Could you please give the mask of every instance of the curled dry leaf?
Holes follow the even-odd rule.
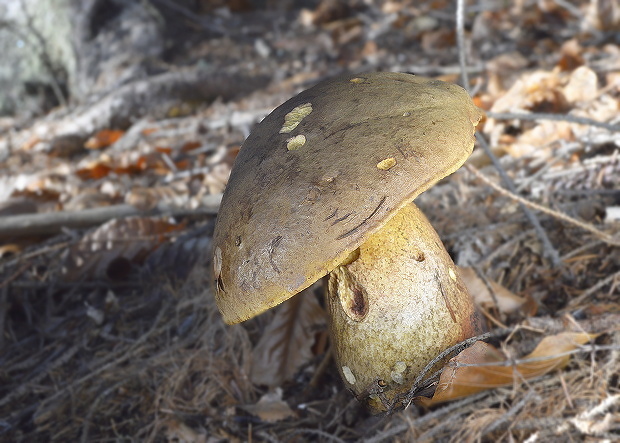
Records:
[[[203,143],[196,141],[187,141],[181,146],[180,151],[184,153],[190,152],[195,150],[201,147]]]
[[[97,180],[108,176],[113,169],[107,164],[102,162],[94,162],[76,170],[76,174],[80,179],[85,180]]]
[[[585,63],[583,56],[584,52],[584,48],[580,44],[578,39],[572,38],[563,43],[560,49],[560,58],[558,61],[557,66],[563,71],[569,71],[577,68]]]
[[[69,158],[83,152],[85,147],[84,142],[84,137],[76,134],[68,134],[54,137],[49,143],[49,147],[47,148],[47,152],[50,157]]]
[[[167,234],[183,228],[184,224],[173,224],[160,219],[132,217],[123,219],[115,219],[108,222],[84,236],[80,241],[67,250],[64,258],[63,275],[65,280],[69,281],[91,277],[100,278],[123,278],[128,271],[132,263],[140,263],[151,252],[167,239]]]
[[[273,392],[263,395],[257,403],[253,405],[245,405],[241,407],[251,414],[259,417],[262,421],[272,423],[296,416],[295,413],[286,402],[282,400],[282,390],[278,388]]]
[[[182,443],[207,443],[207,435],[192,428],[176,418],[171,418],[165,422],[165,430],[166,441]]]
[[[524,131],[516,140],[503,148],[509,155],[515,158],[520,158],[528,156],[536,156],[539,158],[548,158],[550,154],[550,150],[541,150],[540,147],[550,145],[559,139],[570,140],[574,139],[573,134],[573,129],[576,125],[563,121],[556,121],[544,120],[537,124],[532,128]]]
[[[544,338],[532,352],[526,356],[513,362],[507,359],[505,355],[495,347],[484,342],[479,341],[453,358],[444,369],[434,396],[430,399],[422,397],[416,397],[416,403],[425,406],[431,406],[439,403],[473,395],[484,390],[510,385],[515,382],[519,383],[523,380],[542,376],[554,370],[562,368],[568,363],[570,356],[564,354],[575,349],[596,337],[594,334],[566,332]]]
[[[104,154],[99,159],[82,162],[76,171],[76,175],[83,180],[95,180],[107,177],[110,173],[114,173],[118,175],[135,175],[150,172],[155,174],[162,175],[169,173],[173,169],[185,169],[189,166],[188,162],[183,160],[175,162],[170,159],[164,148],[156,148],[155,152],[147,153],[136,158],[132,153],[128,153],[120,158],[111,159],[109,155]]]
[[[581,66],[574,70],[570,75],[568,83],[563,90],[565,96],[568,101],[572,103],[579,102],[587,102],[595,99],[599,92],[597,75],[593,70],[586,66]]]
[[[488,92],[494,99],[500,96],[513,84],[519,73],[527,66],[528,62],[526,58],[517,51],[512,52],[503,53],[490,60],[487,64],[487,69],[489,73],[489,83]]]
[[[12,256],[19,254],[22,250],[23,248],[19,244],[11,243],[9,244],[5,244],[0,246],[0,259],[6,258]]]
[[[312,351],[315,335],[319,330],[324,328],[326,323],[326,314],[311,291],[312,287],[295,297],[290,299],[279,307],[270,324],[266,327],[264,332],[253,352],[253,364],[251,372],[251,379],[254,384],[274,387],[293,377],[300,367],[309,361],[313,356]]]
[[[145,267],[152,273],[158,273],[164,271],[167,276],[183,281],[187,279],[192,270],[196,264],[206,262],[211,250],[211,237],[207,234],[195,233],[195,231],[178,236],[174,242],[168,242],[164,243],[155,251],[149,255],[144,264]]]
[[[98,208],[112,205],[117,202],[114,197],[95,188],[88,188],[80,191],[80,193],[71,197],[63,206],[64,211],[80,211],[91,208]]]
[[[504,95],[498,98],[491,110],[494,112],[512,112],[525,110],[551,112],[562,112],[566,110],[567,103],[562,91],[562,82],[564,80],[558,71],[549,71],[537,70],[539,71],[530,72],[521,76]]]
[[[111,145],[123,136],[124,131],[120,130],[112,130],[106,129],[98,132],[93,136],[87,140],[84,146],[89,149],[95,150],[104,148]]]
[[[144,211],[151,210],[157,207],[163,209],[182,208],[188,206],[189,195],[189,191],[186,184],[181,182],[177,182],[166,186],[146,187],[134,187],[125,197],[125,202],[132,205],[137,208]]]
[[[209,174],[205,175],[202,188],[203,192],[207,192],[209,194],[215,194],[224,192],[227,183],[231,172],[230,167],[227,163],[222,163],[220,164],[214,165],[211,169]]]
[[[537,307],[536,303],[530,296],[518,296],[503,286],[492,280],[488,280],[488,286],[476,273],[474,269],[467,267],[459,267],[459,271],[464,282],[477,305],[485,309],[497,308],[500,312],[508,315],[520,312],[527,316],[535,314]]]

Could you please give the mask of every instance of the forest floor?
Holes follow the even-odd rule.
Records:
[[[213,100],[167,100],[164,112],[150,113],[93,131],[87,139],[71,136],[75,121],[96,121],[104,100],[76,109],[59,109],[26,124],[7,118],[0,120],[0,143],[9,147],[0,160],[0,441],[170,441],[185,442],[256,441],[611,441],[620,439],[620,11],[614,2],[572,1],[471,2],[465,13],[464,45],[459,49],[455,5],[446,1],[323,1],[309,9],[250,8],[241,0],[210,12],[219,29],[210,38],[189,47],[161,69],[164,76],[196,64],[216,72],[244,73],[238,80],[220,76],[204,77],[213,91],[224,84],[226,92]],[[446,245],[490,325],[487,354],[456,382],[460,391],[431,406],[419,404],[374,417],[347,391],[329,354],[326,316],[316,289],[241,325],[224,325],[212,295],[210,247],[215,215],[235,157],[250,129],[277,105],[321,80],[344,72],[403,71],[463,84],[459,54],[466,55],[467,84],[476,104],[487,112],[478,132],[516,188],[512,194],[491,185],[506,186],[480,143],[464,167],[416,199]],[[540,226],[528,218],[523,202]]]

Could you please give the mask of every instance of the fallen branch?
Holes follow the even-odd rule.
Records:
[[[465,4],[464,0],[457,0],[456,21],[457,43],[459,58],[459,64],[461,68],[461,78],[463,83],[463,87],[471,94],[469,79],[466,68],[467,66],[467,60],[465,44],[464,21],[464,16]],[[553,267],[558,268],[562,266],[559,253],[552,243],[537,217],[531,212],[527,206],[520,202],[520,207],[528,220],[533,227],[539,240],[543,246],[544,256],[549,259]],[[484,137],[478,132],[476,139],[483,150],[488,157],[500,176],[505,185],[512,193],[516,193],[516,188],[513,182],[508,175]]]
[[[502,113],[487,111],[486,113],[487,117],[499,120],[523,120],[534,121],[543,120],[562,121],[602,128],[614,132],[620,132],[620,124],[599,121],[589,118],[567,114],[535,113],[527,113],[523,112],[515,113]]]
[[[515,201],[524,206],[543,213],[557,219],[573,225],[593,234],[602,241],[613,246],[620,246],[620,239],[598,229],[592,225],[569,216],[565,214],[533,202],[519,196],[515,193],[506,189],[495,183],[472,165],[466,164],[465,168],[496,191],[501,194]]]
[[[179,209],[163,207],[145,211],[128,204],[124,204],[76,211],[61,211],[53,213],[43,213],[8,216],[0,218],[0,239],[7,239],[32,235],[51,234],[59,233],[64,229],[74,229],[85,228],[98,225],[115,218],[124,218],[134,216],[150,216],[165,215],[176,216],[199,215],[213,215],[217,213],[221,199],[221,194],[209,195],[203,199],[203,205],[199,208],[190,210],[185,208]]]

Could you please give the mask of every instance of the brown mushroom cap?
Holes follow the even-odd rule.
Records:
[[[442,178],[452,173],[462,165],[473,149],[475,127],[482,115],[463,88],[452,84],[404,73],[368,73],[341,77],[320,83],[285,102],[259,123],[244,143],[236,160],[221,204],[214,235],[214,272],[217,304],[227,324],[244,321],[286,300],[332,270],[382,226],[401,208]]]

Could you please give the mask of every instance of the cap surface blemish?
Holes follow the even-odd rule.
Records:
[[[290,151],[296,150],[303,146],[306,142],[306,137],[303,135],[297,135],[297,136],[287,139],[287,150]]]
[[[310,114],[313,110],[311,103],[306,103],[296,107],[285,115],[284,124],[278,133],[289,133],[299,125],[304,118]]]
[[[450,267],[448,271],[450,278],[454,281],[456,281],[457,277],[455,271],[451,268]]]
[[[345,378],[349,383],[353,385],[356,383],[356,379],[350,368],[347,366],[343,366],[342,369],[343,374]]]
[[[377,168],[381,170],[388,170],[395,166],[397,162],[395,158],[391,157],[390,157],[381,161],[377,164]]]

